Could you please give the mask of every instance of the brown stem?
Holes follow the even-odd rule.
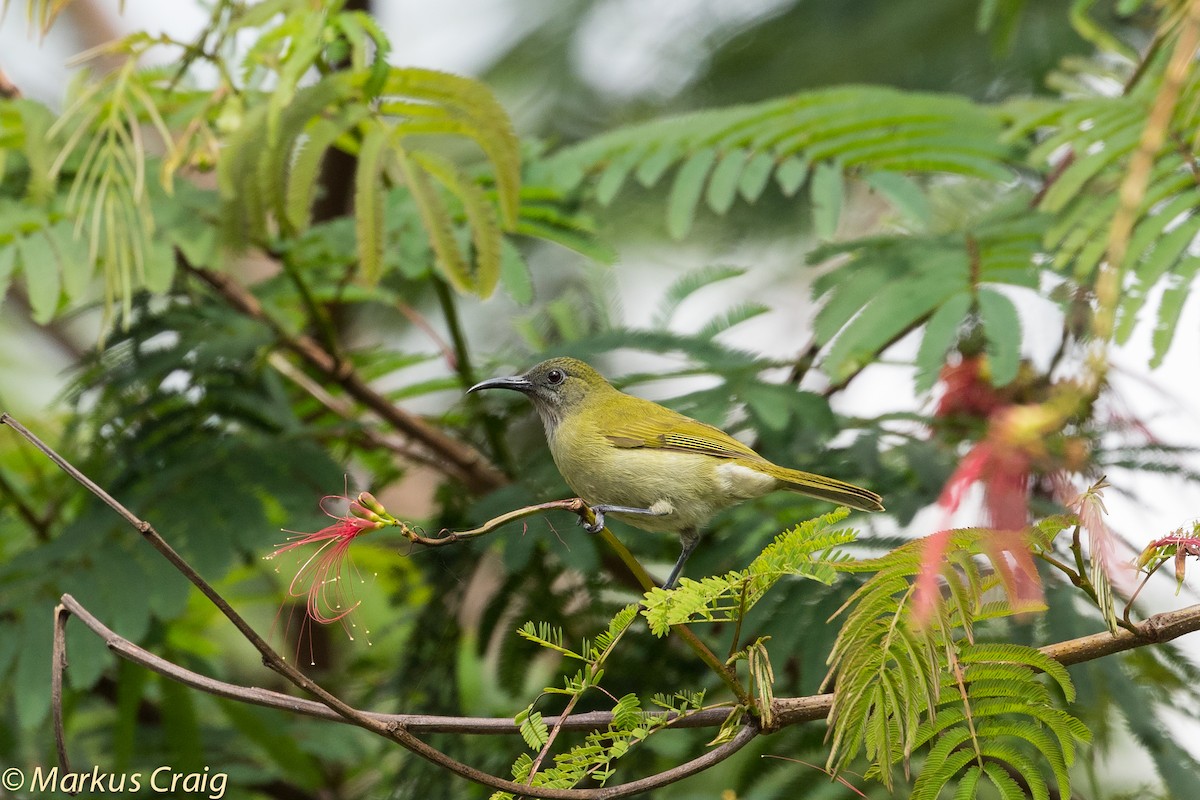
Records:
[[[326,350],[312,337],[287,331],[284,326],[268,314],[256,297],[230,276],[192,265],[178,255],[181,267],[214,289],[232,308],[272,329],[283,346],[294,353],[327,378],[338,384],[353,398],[379,416],[394,428],[414,440],[434,454],[441,469],[464,483],[472,492],[484,492],[508,484],[508,478],[488,462],[484,456],[468,444],[454,439],[416,415],[396,406],[370,386],[348,363],[340,360]]]
[[[434,537],[427,537],[406,526],[402,526],[402,533],[409,541],[429,547],[440,547],[486,535],[511,522],[553,510],[563,510],[583,516],[589,512],[586,504],[579,497],[526,506],[500,515],[489,520],[476,528],[462,531],[452,531],[444,530]]]
[[[67,665],[65,626],[71,612],[62,603],[54,609],[51,680],[51,706],[53,718],[53,726],[59,765],[64,772],[71,772],[66,747],[63,713],[63,675]]]
[[[118,656],[179,683],[212,695],[252,705],[280,710],[327,721],[346,723],[346,719],[319,702],[257,687],[247,687],[214,679],[173,663],[142,648],[108,628],[71,595],[62,595],[61,604],[67,616],[71,615],[100,638],[108,649]],[[415,714],[392,714],[364,711],[366,715],[388,726],[401,727],[415,734],[450,733],[473,735],[516,735],[519,730],[512,717],[463,717]],[[672,729],[711,727],[719,726],[728,715],[728,708],[712,708],[680,715],[670,712],[662,712]],[[583,732],[604,729],[612,723],[611,712],[589,712],[566,717],[559,716],[543,718],[548,725],[560,725],[564,730]]]
[[[331,412],[346,421],[356,425],[360,423],[357,410],[352,403],[330,393],[319,383],[310,378],[306,373],[286,358],[282,353],[275,352],[268,356],[268,362],[274,369]],[[411,442],[393,434],[389,435],[364,425],[360,431],[363,441],[371,447],[390,451],[406,460],[438,468],[437,462],[422,451],[413,447]]]

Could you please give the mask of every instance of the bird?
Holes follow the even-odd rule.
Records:
[[[620,392],[589,364],[575,358],[559,357],[540,362],[521,375],[492,378],[473,385],[467,393],[490,389],[519,391],[530,399],[543,424],[553,461],[568,485],[592,509],[596,522],[586,528],[594,534],[603,528],[606,513],[641,530],[678,534],[682,551],[662,588],[673,589],[709,520],[720,510],[777,490],[787,490],[865,511],[884,511],[881,495],[842,481],[777,465],[717,427],[700,422],[652,401]]]

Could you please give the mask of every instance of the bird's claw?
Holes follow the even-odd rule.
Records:
[[[585,520],[581,518],[580,522],[586,532],[593,535],[601,532],[605,526],[605,511],[601,508],[597,507],[590,509],[594,516],[594,522],[589,524]]]

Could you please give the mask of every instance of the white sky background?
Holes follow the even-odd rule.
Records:
[[[595,7],[581,30],[573,56],[577,68],[596,89],[619,96],[666,97],[688,84],[699,67],[688,58],[714,29],[758,17],[780,5],[783,0],[691,0],[666,3],[612,0]],[[689,245],[675,247],[648,263],[627,262],[618,274],[620,312],[629,325],[648,325],[664,288],[682,271],[713,263],[755,265],[747,275],[700,293],[686,304],[677,318],[682,329],[694,329],[716,312],[742,299],[766,302],[776,310],[725,333],[729,343],[782,358],[793,356],[812,316],[798,242],[785,250],[711,253]],[[531,25],[554,0],[443,0],[437,3],[397,0],[378,2],[378,17],[394,43],[393,61],[469,74],[478,72]],[[1200,447],[1200,296],[1197,292],[1188,302],[1171,352],[1159,370],[1147,371],[1153,319],[1144,319],[1130,343],[1115,350],[1112,383],[1129,413],[1148,425],[1159,441]],[[1112,474],[1111,481],[1130,492],[1135,500],[1112,491],[1105,496],[1112,525],[1138,548],[1150,539],[1191,524],[1200,509],[1200,488],[1176,477],[1144,474]],[[0,26],[0,66],[26,94],[60,108],[69,71],[64,62],[80,48],[65,18],[40,45],[24,26],[24,1],[14,0]],[[909,367],[877,365],[849,388],[839,402],[839,411],[862,416],[917,406]],[[107,1],[111,20],[121,31],[162,29],[182,38],[192,38],[208,14],[195,3],[127,0],[123,17],[116,14],[116,0]],[[1057,336],[1058,318],[1035,299],[1019,298],[1028,355],[1045,364]],[[1149,588],[1143,608],[1160,611],[1196,603],[1196,593],[1187,589],[1176,598],[1170,580]],[[49,402],[58,388],[55,374],[33,372],[32,391]],[[941,522],[935,513],[919,516],[910,530],[914,536],[928,533]],[[892,351],[895,360],[912,359],[918,341],[912,336]],[[19,335],[11,320],[0,320],[0,337]],[[677,386],[646,386],[647,395],[673,394]],[[1200,652],[1200,641],[1190,636],[1185,645],[1195,658]],[[979,522],[967,515],[954,519],[958,525]],[[1187,459],[1192,469],[1200,470],[1200,456]],[[1200,757],[1200,743],[1190,747]]]

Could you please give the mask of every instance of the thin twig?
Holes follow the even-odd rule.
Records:
[[[476,528],[462,531],[443,530],[436,537],[428,537],[421,535],[407,525],[402,528],[402,534],[412,542],[430,547],[440,547],[475,538],[488,534],[511,522],[553,510],[564,510],[586,518],[589,512],[587,505],[579,497],[526,506],[500,515],[489,520]]]
[[[67,665],[66,640],[65,625],[71,613],[64,604],[60,604],[54,609],[51,681],[51,705],[55,740],[59,764],[64,773],[71,772],[66,746],[63,713],[63,675]]]
[[[1148,572],[1145,577],[1126,601],[1123,616],[1124,627],[1128,628],[1133,624],[1130,619],[1130,615],[1135,601],[1149,581],[1162,565],[1166,563],[1165,559]]]

